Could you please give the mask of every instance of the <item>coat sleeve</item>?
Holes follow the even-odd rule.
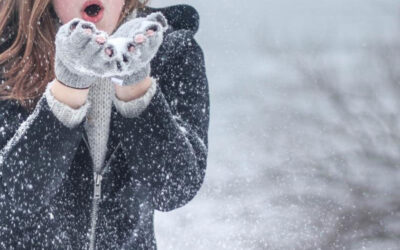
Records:
[[[205,69],[203,52],[193,37],[192,32],[179,32],[171,35],[159,52],[163,55],[167,55],[168,50],[170,58],[166,61],[164,56],[159,57],[154,64],[161,65],[158,70],[157,81],[155,93],[146,109],[138,117],[128,118],[119,114],[118,118],[121,122],[118,127],[120,138],[128,164],[132,170],[135,179],[148,187],[152,196],[152,202],[155,209],[162,211],[168,211],[182,206],[191,200],[200,188],[204,179],[206,167],[208,146],[207,138],[209,122],[209,92]],[[174,51],[167,46],[174,46]]]
[[[77,146],[80,141],[83,127],[83,123],[73,129],[66,126],[55,117],[48,104],[46,99],[43,95],[32,113],[28,114],[22,107],[11,101],[5,101],[1,104],[0,113],[0,175],[1,183],[0,188],[1,204],[1,208],[14,213],[21,213],[18,215],[29,215],[38,211],[48,204],[60,186],[65,175],[74,157]]]

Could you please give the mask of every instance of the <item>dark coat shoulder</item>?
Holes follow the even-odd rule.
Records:
[[[196,9],[189,5],[182,4],[161,8],[157,8],[147,7],[138,11],[138,17],[142,17],[154,12],[160,11],[167,19],[170,27],[170,31],[183,30],[191,31],[194,35],[196,33],[199,27],[199,15]]]

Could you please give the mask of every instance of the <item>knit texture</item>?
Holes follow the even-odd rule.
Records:
[[[55,81],[51,81],[47,86],[44,94],[48,104],[53,113],[57,118],[60,121],[66,126],[70,128],[73,128],[82,122],[90,106],[90,102],[88,99],[85,104],[77,109],[74,109],[67,105],[57,100],[53,95],[51,91],[51,87],[52,87]]]
[[[88,99],[92,105],[90,107],[87,114],[87,118],[85,123],[85,127],[88,137],[88,141],[90,146],[92,159],[94,164],[94,171],[99,172],[101,171],[107,150],[107,143],[109,135],[110,119],[111,117],[112,97],[115,93],[114,87],[108,78],[104,78],[92,85],[89,91]]]
[[[99,79],[95,79],[104,75],[106,69],[105,64],[108,58],[109,58],[104,51],[104,46],[106,45],[97,42],[96,38],[99,37],[107,38],[108,36],[105,32],[97,30],[94,24],[77,18],[76,18],[61,26],[58,30],[55,41],[56,50],[55,59],[55,74],[57,79],[64,84],[70,87],[82,89],[83,88],[88,88]]]
[[[61,26],[58,30],[55,41],[56,48],[55,63],[55,73],[58,80],[67,86],[80,89],[85,88],[89,88],[94,82],[98,82],[100,78],[117,77],[123,80],[123,85],[129,85],[138,83],[150,74],[150,62],[158,50],[163,40],[163,33],[168,29],[167,20],[161,12],[156,12],[145,17],[135,18],[130,17],[130,19],[119,27],[110,38],[107,33],[97,29],[92,23],[76,18]]]

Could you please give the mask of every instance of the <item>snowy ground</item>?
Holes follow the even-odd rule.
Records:
[[[211,120],[209,138],[209,161],[205,183],[196,198],[184,207],[168,213],[156,213],[156,236],[160,250],[262,249],[397,249],[400,244],[400,120],[398,115],[400,108],[400,49],[400,3],[395,0],[258,0],[251,1],[227,0],[176,1],[169,0],[152,0],[151,6],[166,6],[183,2],[197,7],[201,17],[200,28],[197,38],[205,53],[211,98]]]

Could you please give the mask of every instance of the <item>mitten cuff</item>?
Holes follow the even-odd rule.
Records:
[[[77,89],[85,89],[90,88],[91,84],[95,82],[95,78],[91,76],[84,76],[76,74],[73,73],[69,71],[59,59],[56,59],[56,63],[55,72],[56,77],[59,82],[69,87]]]
[[[157,83],[155,79],[151,78],[152,79],[152,83],[151,85],[145,94],[141,97],[127,102],[120,100],[115,96],[117,95],[113,95],[113,101],[114,105],[119,113],[123,116],[127,118],[132,118],[137,117],[146,109],[155,93],[157,88]]]
[[[53,113],[57,118],[60,121],[66,126],[70,128],[73,128],[82,122],[85,116],[90,105],[90,101],[88,99],[85,104],[77,109],[74,109],[67,105],[59,101],[55,98],[51,92],[51,86],[55,83],[52,80],[47,86],[44,94],[48,104]]]

